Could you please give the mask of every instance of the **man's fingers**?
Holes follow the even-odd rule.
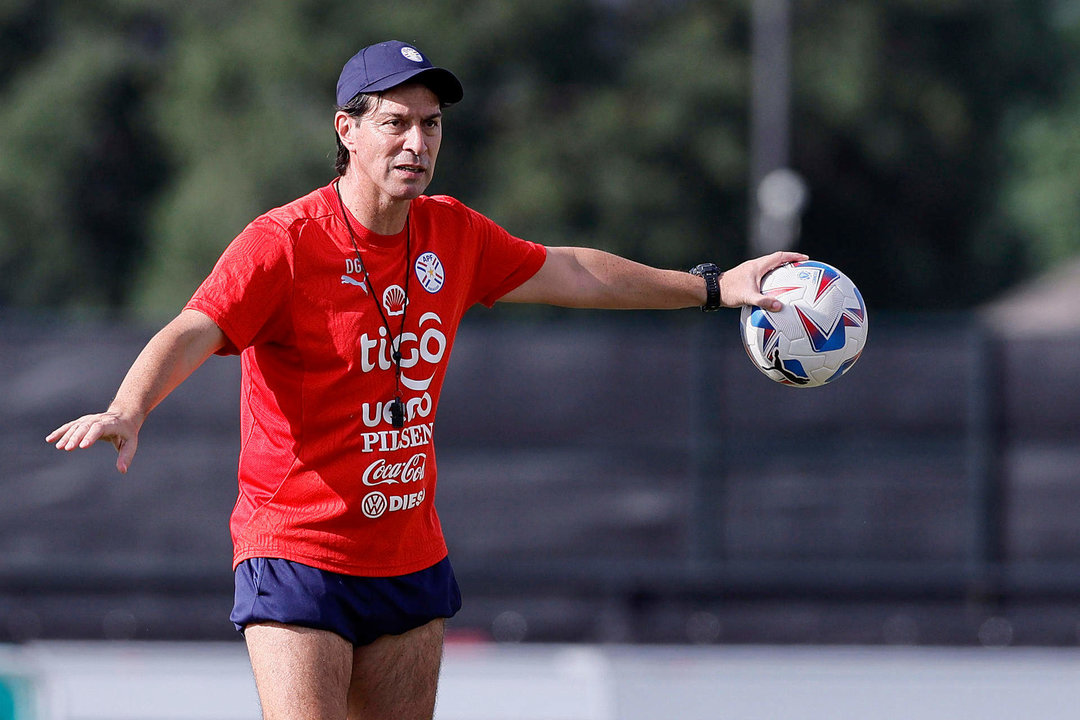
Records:
[[[116,467],[119,472],[126,473],[129,469],[134,457],[137,445],[136,431],[128,432],[125,424],[109,413],[99,415],[89,415],[64,424],[46,436],[46,441],[54,444],[58,449],[70,451],[76,449],[88,448],[100,440],[106,440],[112,443],[118,452]]]
[[[755,306],[768,311],[777,312],[783,308],[783,303],[776,298],[759,293],[750,295],[744,305]]]
[[[79,447],[87,431],[87,427],[82,421],[73,421],[54,432],[54,436],[58,433],[62,433],[56,443],[58,449],[69,451]]]
[[[68,447],[71,441],[75,438],[81,439],[83,433],[85,433],[87,420],[85,416],[76,420],[70,421],[62,425],[53,431],[46,437],[46,441],[52,443],[56,443],[58,448],[64,449],[65,448],[70,449],[76,446],[72,444]]]
[[[86,428],[78,444],[78,448],[87,448],[91,446],[98,440],[102,438],[105,434],[106,427],[99,419],[90,423]]]
[[[768,311],[777,312],[783,308],[783,303],[776,298],[760,293],[761,279],[769,272],[786,263],[800,262],[810,259],[806,254],[790,251],[778,251],[756,259],[759,264],[756,281],[756,292],[749,297],[746,304],[756,306]]]
[[[88,448],[99,440],[104,439],[110,440],[118,450],[124,442],[124,434],[114,418],[101,415],[89,415],[64,424],[45,437],[47,442],[55,443],[56,448],[68,451]]]
[[[768,311],[777,312],[783,308],[782,302],[773,297],[763,295],[753,302],[754,305]]]
[[[125,474],[129,469],[135,453],[137,441],[130,439],[131,440],[121,441],[118,446],[118,456],[116,466],[120,473]]]
[[[58,449],[74,449],[83,438],[87,430],[92,419],[92,416],[84,416],[75,420],[67,422],[56,429],[46,436],[46,442],[55,443]]]
[[[69,422],[57,428],[47,435],[45,439],[47,443],[55,443],[59,444],[60,441],[74,423],[75,422]]]
[[[786,263],[807,261],[809,259],[808,255],[791,251],[778,251],[764,257],[769,261],[769,268],[772,269]]]
[[[785,264],[790,263],[807,261],[810,257],[804,254],[790,251],[778,251],[768,255],[757,258],[755,262],[759,263],[758,269],[760,275],[759,279],[769,272]]]
[[[49,443],[57,442],[64,434],[69,426],[74,423],[69,422],[55,429],[45,437],[45,441]]]

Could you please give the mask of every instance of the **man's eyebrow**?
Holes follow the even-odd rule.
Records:
[[[406,119],[414,113],[389,110],[381,110],[374,116],[381,119]],[[428,115],[422,117],[423,121],[442,119],[443,114],[441,110],[438,110]]]

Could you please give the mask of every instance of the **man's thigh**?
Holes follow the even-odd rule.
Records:
[[[402,634],[382,636],[369,645],[354,648],[351,684],[348,695],[350,720],[429,720],[433,717],[436,693],[443,650],[445,620],[440,618]]]
[[[322,630],[268,622],[248,625],[244,633],[262,708],[264,720],[345,720],[353,658],[353,646],[337,634]]]

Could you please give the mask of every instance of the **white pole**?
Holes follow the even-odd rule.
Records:
[[[749,243],[751,254],[756,255],[794,247],[798,239],[799,217],[808,197],[805,182],[789,168],[790,122],[790,0],[754,0],[752,6],[751,29],[750,178],[750,214]]]

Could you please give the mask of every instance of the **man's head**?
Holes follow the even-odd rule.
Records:
[[[379,96],[388,90],[408,84],[421,83],[435,94],[442,108],[462,100],[464,90],[455,75],[444,68],[434,67],[422,53],[411,45],[397,41],[387,41],[363,48],[346,63],[339,76],[336,95],[338,113],[343,112],[357,120],[374,107]],[[336,168],[339,175],[344,175],[349,165],[349,153],[338,134]]]
[[[357,118],[341,110],[335,114],[335,124],[338,140],[348,161],[339,171],[359,194],[368,208],[375,210],[411,200],[423,194],[432,178],[442,138],[442,106],[438,97],[430,88],[418,82],[408,82],[373,95],[363,95],[367,107]]]

